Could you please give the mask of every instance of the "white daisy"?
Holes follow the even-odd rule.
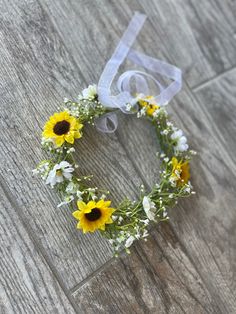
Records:
[[[57,163],[49,173],[46,182],[46,184],[50,184],[52,188],[53,187],[58,183],[60,183],[64,181],[64,179],[71,180],[72,176],[72,171],[73,173],[74,169],[71,164],[66,161],[63,161],[58,164]]]
[[[126,248],[130,247],[133,243],[135,239],[135,237],[131,235],[132,236],[128,236],[130,237],[126,240],[125,245]]]
[[[94,85],[89,85],[88,88],[87,88],[82,91],[82,95],[84,99],[91,99],[95,98],[95,97],[97,94],[97,87],[94,83]]]
[[[155,221],[155,213],[156,207],[154,203],[154,202],[151,201],[149,197],[145,196],[144,196],[142,204],[143,204],[143,208],[149,220]]]
[[[187,150],[188,149],[187,138],[183,135],[183,131],[179,129],[175,129],[171,136],[172,141],[173,140],[176,140],[175,148],[175,152],[176,151],[182,152]]]

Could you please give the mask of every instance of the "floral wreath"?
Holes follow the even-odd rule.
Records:
[[[41,161],[33,171],[41,176],[43,180],[59,193],[62,200],[58,207],[68,204],[71,209],[73,217],[77,220],[77,228],[82,229],[83,233],[98,231],[109,240],[113,247],[115,254],[123,248],[128,252],[134,240],[148,237],[149,224],[169,220],[167,209],[176,204],[178,199],[195,193],[189,180],[190,176],[189,160],[196,153],[188,148],[187,140],[182,131],[174,126],[170,120],[167,112],[164,107],[181,88],[182,79],[180,70],[174,66],[135,51],[131,47],[147,16],[136,12],[111,58],[107,63],[101,76],[98,85],[91,85],[83,90],[77,101],[65,100],[61,111],[52,115],[46,123],[42,135],[42,146],[51,155],[49,159]],[[96,125],[97,129],[103,132],[113,132],[117,126],[117,120],[115,112],[119,108],[122,112],[136,114],[138,118],[147,118],[155,127],[161,150],[158,154],[161,160],[159,184],[155,184],[151,191],[147,193],[142,185],[140,189],[140,196],[138,200],[134,201],[126,198],[114,208],[108,198],[109,192],[90,186],[91,176],[83,176],[76,174],[77,165],[73,157],[75,139],[82,138],[82,129],[86,123]],[[144,72],[132,70],[124,72],[117,81],[117,88],[120,92],[115,96],[111,95],[110,87],[119,67],[126,57],[134,63],[147,69],[154,73],[163,75],[174,81],[169,86],[165,87],[157,80],[155,76]],[[152,81],[161,92],[156,96],[150,96],[148,80]],[[135,93],[132,87],[132,79],[135,83]]]
[[[123,247],[128,251],[134,240],[147,237],[150,222],[156,223],[168,220],[167,209],[177,203],[178,198],[188,196],[194,193],[190,181],[189,161],[195,152],[188,149],[187,140],[182,131],[173,125],[164,107],[159,107],[154,101],[152,96],[137,95],[137,118],[147,118],[155,126],[162,151],[159,155],[161,162],[160,183],[155,185],[147,195],[142,185],[140,189],[140,197],[136,202],[126,198],[115,208],[111,207],[111,201],[106,199],[109,192],[105,192],[96,187],[89,187],[90,176],[79,176],[74,172],[78,166],[74,160],[73,156],[75,140],[82,137],[82,129],[85,123],[94,124],[95,119],[107,113],[108,109],[102,105],[98,99],[96,85],[91,85],[83,91],[77,102],[65,99],[63,111],[53,114],[45,124],[42,136],[42,147],[51,154],[51,158],[40,162],[34,172],[40,175],[44,181],[59,192],[62,200],[58,207],[69,203],[74,218],[78,220],[77,227],[85,233],[99,230],[111,243],[116,253]],[[126,110],[132,110],[131,106],[127,103]]]

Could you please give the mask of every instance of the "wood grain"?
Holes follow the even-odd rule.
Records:
[[[83,313],[139,313],[204,313],[218,313],[218,308],[214,303],[201,275],[197,272],[194,264],[176,239],[175,235],[169,224],[163,225],[152,233],[147,242],[140,242],[135,245],[130,256],[123,256],[115,261],[109,268],[103,271],[89,282],[84,285],[79,291],[75,291],[73,295],[77,302],[82,305]]]
[[[2,201],[13,214],[12,204],[17,207],[20,219],[10,221],[3,210],[3,258],[0,262],[11,271],[8,260],[16,258],[14,252],[8,256],[8,249],[12,234],[24,254],[30,243],[29,268],[18,267],[11,272],[16,272],[16,287],[12,278],[2,270],[4,280],[9,282],[3,295],[3,313],[32,313],[31,303],[36,302],[35,313],[74,313],[66,295],[70,296],[77,313],[236,313],[235,275],[236,265],[235,229],[236,224],[235,157],[236,153],[235,134],[235,91],[236,71],[230,68],[235,66],[235,5],[230,1],[213,1],[193,3],[193,1],[110,1],[106,0],[86,1],[12,0],[0,2],[0,107],[1,135],[0,148],[2,185],[7,194]],[[31,170],[43,156],[40,146],[40,133],[45,120],[56,110],[63,97],[76,97],[80,90],[90,83],[96,82],[135,10],[145,11],[150,16],[135,45],[137,49],[175,64],[183,69],[185,82],[182,90],[168,108],[177,126],[181,127],[190,139],[191,146],[199,152],[192,165],[192,179],[197,195],[189,200],[181,201],[177,207],[169,212],[171,223],[154,228],[147,243],[138,242],[132,250],[132,255],[111,261],[111,248],[98,234],[85,236],[76,231],[75,222],[66,208],[55,208],[59,198],[38,179],[31,176]],[[86,128],[84,136],[76,146],[80,174],[94,174],[93,184],[110,189],[112,198],[115,204],[125,195],[135,199],[137,188],[143,182],[148,189],[158,178],[158,161],[154,155],[159,148],[152,127],[144,121],[131,117],[119,115],[119,127],[116,133],[111,135],[101,134],[91,127]],[[11,294],[19,289],[19,278],[23,278],[23,289],[12,299]],[[44,294],[46,284],[49,292],[44,305],[39,302]],[[35,277],[28,278],[38,261],[39,265],[35,272]],[[29,296],[25,285],[33,287],[33,294]]]
[[[0,188],[0,257],[0,313],[5,314],[36,313],[40,314],[45,313],[75,313],[72,306],[52,273],[43,257],[38,251],[28,234],[15,208],[9,201],[1,187]]]
[[[84,236],[75,229],[76,222],[66,208],[57,209],[56,205],[59,201],[55,193],[45,186],[41,180],[32,178],[31,170],[43,157],[40,145],[41,130],[47,117],[55,111],[60,103],[62,95],[68,96],[68,90],[75,95],[82,88],[80,71],[71,57],[50,21],[49,17],[37,1],[27,2],[21,1],[11,3],[12,13],[2,14],[0,35],[2,44],[1,73],[1,171],[4,175],[5,182],[19,204],[23,206],[25,218],[38,236],[49,259],[56,267],[60,276],[64,279],[66,287],[71,288],[106,262],[112,255],[107,241],[101,240],[100,235]],[[127,191],[128,196],[134,197],[136,192],[136,186],[140,185],[141,181],[122,147],[117,140],[115,135],[108,136],[100,135],[94,130],[88,129],[78,148],[81,172],[85,173],[91,165],[89,174],[94,173],[100,186],[110,188],[114,199],[121,199],[122,191]],[[110,177],[117,179],[109,185]]]
[[[235,23],[236,13],[236,7],[233,1],[228,0],[224,1],[216,0],[205,1],[175,0],[167,1],[163,0],[155,1],[136,1],[132,0],[126,1],[122,0],[118,2],[113,0],[86,1],[79,4],[77,0],[71,0],[69,4],[62,1],[50,1],[46,0],[42,2],[64,40],[71,49],[71,53],[80,67],[86,65],[88,79],[97,81],[103,68],[103,62],[95,66],[98,71],[94,71],[93,59],[98,61],[102,58],[106,61],[112,54],[114,47],[114,39],[118,40],[122,31],[136,9],[147,14],[148,20],[142,32],[143,36],[139,42],[145,46],[150,43],[156,50],[160,50],[171,57],[170,61],[181,68],[188,83],[192,87],[196,86],[235,66],[235,55],[236,43],[235,39],[236,27]],[[151,40],[146,31],[151,23],[155,31],[155,38]],[[81,49],[86,57],[81,60],[80,54]],[[80,38],[87,44],[81,46]],[[64,28],[65,23],[69,26]]]
[[[173,0],[169,1],[161,0],[159,1],[152,1],[148,2],[140,1],[139,2],[149,17],[156,32],[156,40],[161,46],[162,51],[167,52],[172,56],[171,61],[182,69],[186,80],[191,87],[196,86],[235,66],[235,55],[236,43],[235,38],[236,26],[235,22],[236,14],[236,8],[234,2],[229,0],[224,1],[218,0],[214,0],[206,1],[202,0],[198,1]]]

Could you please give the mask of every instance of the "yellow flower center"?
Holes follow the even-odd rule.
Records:
[[[88,219],[90,221],[94,221],[98,220],[101,216],[101,212],[99,208],[93,208],[90,213],[86,213],[85,215],[86,219]]]
[[[70,123],[68,121],[64,120],[62,121],[60,121],[56,123],[53,129],[53,130],[55,134],[60,136],[61,135],[68,133],[68,132],[70,128]]]
[[[56,169],[56,175],[58,176],[62,176],[62,172],[59,168],[57,171]]]

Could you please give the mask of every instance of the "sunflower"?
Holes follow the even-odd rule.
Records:
[[[77,204],[79,210],[76,211],[71,214],[79,221],[76,228],[84,230],[83,231],[83,233],[89,232],[93,232],[98,229],[105,230],[105,224],[109,224],[113,223],[111,216],[115,209],[110,207],[111,201],[100,200],[97,202],[93,201],[89,201],[86,205],[86,203],[82,201],[78,201]]]
[[[176,182],[178,186],[184,185],[184,184],[188,183],[190,176],[190,171],[189,162],[187,161],[183,162],[178,160],[176,157],[172,157],[172,174],[171,176]]]
[[[62,112],[56,113],[52,116],[51,116],[44,126],[43,137],[49,139],[53,139],[58,147],[60,147],[65,141],[72,144],[74,143],[74,139],[79,138],[82,136],[80,131],[83,126],[84,125],[79,122],[79,120],[72,116],[66,111]]]
[[[145,99],[140,99],[139,101],[139,105],[144,108],[146,109],[146,111],[147,115],[152,116],[155,111],[160,108],[156,103],[153,96],[146,96]]]

